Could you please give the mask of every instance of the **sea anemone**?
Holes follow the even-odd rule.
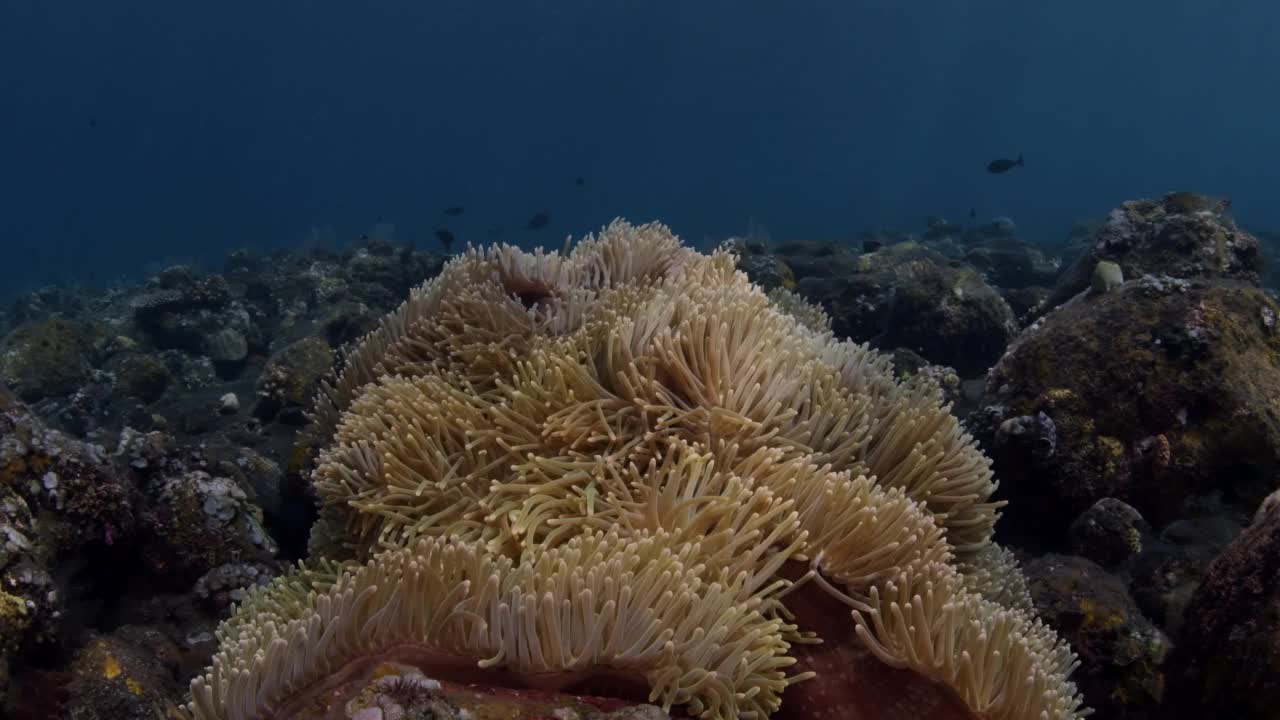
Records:
[[[322,507],[307,566],[254,594],[219,631],[221,648],[210,671],[193,683],[191,711],[199,719],[334,716],[365,690],[378,663],[409,664],[432,678],[632,696],[707,719],[768,718],[820,707],[848,718],[949,707],[953,717],[1070,719],[1081,715],[1079,694],[1067,679],[1075,656],[1032,615],[1012,560],[989,542],[998,511],[989,465],[926,380],[898,383],[883,356],[796,320],[745,279],[726,252],[703,255],[683,247],[664,226],[615,223],[562,254],[526,253],[510,247],[469,251],[419,289],[356,349],[318,401],[316,423],[331,438],[313,476]]]

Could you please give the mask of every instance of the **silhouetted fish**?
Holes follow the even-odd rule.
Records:
[[[526,230],[536,230],[544,228],[549,224],[549,213],[545,210],[535,214],[528,222],[526,226]]]
[[[971,220],[976,218],[976,208],[971,208],[969,212],[969,217]]]
[[[446,253],[451,253],[453,242],[454,244],[455,237],[452,232],[444,228],[440,228],[435,231],[435,235],[444,248]]]
[[[98,123],[96,116],[90,116],[88,120],[88,124],[90,128],[96,128]]]
[[[504,227],[500,225],[495,225],[488,228],[487,232],[488,236],[492,238],[500,236],[504,233]]]
[[[574,182],[576,186],[585,186],[585,178],[582,176],[577,176]]]
[[[987,169],[989,173],[998,174],[1010,171],[1013,167],[1024,166],[1023,158],[1021,153],[1016,160],[1012,160],[1004,158],[995,159],[988,164]]]
[[[455,217],[462,215],[464,212],[464,207],[460,205],[452,205],[444,209],[444,214],[448,216]]]

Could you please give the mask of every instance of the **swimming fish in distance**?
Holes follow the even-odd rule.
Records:
[[[526,226],[526,230],[535,230],[545,228],[549,223],[549,213],[546,211],[542,211],[535,214],[528,222]]]
[[[444,228],[439,228],[434,233],[444,248],[446,253],[451,253],[451,251],[455,238],[452,232]]]
[[[988,172],[995,174],[1005,173],[1015,167],[1020,167],[1025,165],[1021,153],[1016,160],[1001,158],[993,160],[987,165]]]

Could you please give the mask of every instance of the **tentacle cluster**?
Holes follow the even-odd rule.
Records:
[[[684,248],[664,226],[616,222],[562,254],[526,253],[510,247],[469,251],[418,290],[352,353],[318,400],[316,422],[331,438],[313,477],[323,510],[311,543],[318,560],[251,597],[220,631],[221,650],[209,672],[193,684],[192,713],[203,720],[287,715],[302,697],[314,697],[362,659],[408,654],[430,665],[499,668],[525,682],[563,685],[601,674],[639,678],[654,701],[707,719],[766,718],[785,703],[785,688],[810,676],[789,653],[794,643],[819,640],[793,623],[786,599],[799,583],[816,582],[850,606],[845,622],[879,659],[949,688],[983,718],[1074,718],[1081,715],[1079,696],[1067,678],[1075,660],[1069,649],[1031,615],[1014,567],[989,542],[999,509],[988,463],[928,385],[897,383],[883,355],[831,337],[819,314],[799,321],[747,281],[724,251],[705,256]],[[800,580],[784,580],[783,565],[808,567]]]

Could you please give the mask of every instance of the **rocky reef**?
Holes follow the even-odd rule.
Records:
[[[1191,719],[1213,714],[1230,717],[1261,718],[1272,716],[1280,700],[1280,627],[1280,516],[1274,502],[1269,504],[1249,527],[1234,540],[1210,566],[1186,613],[1196,620],[1187,626],[1170,665],[1169,717]]]
[[[890,350],[900,347],[916,352],[935,364],[953,367],[965,377],[980,375],[1003,351],[1018,329],[1014,313],[996,290],[989,286],[978,272],[920,244],[910,241],[885,246],[853,258],[846,251],[832,250],[824,245],[786,243],[778,246],[775,262],[792,269],[795,290],[830,314],[834,333]],[[748,275],[754,275],[748,258]]]
[[[1194,497],[1214,492],[1249,513],[1275,487],[1275,467],[1280,455],[1280,346],[1275,322],[1280,306],[1262,289],[1233,282],[1145,276],[1107,294],[1082,293],[1025,331],[988,375],[983,407],[972,423],[989,447],[1009,498],[1032,510],[1026,516],[1040,534],[1048,527],[1063,532],[1074,517],[1104,497],[1122,499],[1160,527],[1176,518]]]
[[[1261,248],[1257,238],[1238,227],[1231,216],[1229,202],[1188,192],[1174,192],[1155,200],[1127,201],[1111,212],[1104,223],[1092,232],[1087,248],[1062,275],[1044,305],[1044,310],[1056,307],[1089,286],[1094,267],[1100,260],[1116,263],[1126,278],[1137,278],[1145,275],[1193,278],[1235,280],[1254,285],[1258,284],[1263,266]]]
[[[339,254],[319,251],[260,259],[243,252],[229,257],[223,273],[204,275],[184,266],[166,269],[142,284],[99,291],[45,288],[20,297],[0,318],[0,457],[0,690],[6,718],[175,717],[189,679],[214,652],[213,630],[249,588],[265,584],[305,550],[307,532],[315,513],[306,476],[312,458],[304,416],[338,349],[372,327],[394,305],[393,290],[403,292],[441,266],[439,258],[377,242]]]
[[[1275,701],[1274,644],[1278,373],[1277,306],[1261,257],[1275,241],[1240,229],[1221,200],[1176,193],[1123,204],[1100,222],[1081,222],[1061,247],[1026,240],[1008,218],[958,224],[930,217],[921,233],[876,229],[842,241],[736,239],[709,256],[686,249],[663,226],[615,224],[560,255],[494,248],[446,258],[376,240],[334,250],[232,254],[218,273],[177,266],[108,290],[41,288],[0,309],[0,712],[11,718],[434,717],[661,719],[687,716],[1020,718],[1075,717],[1088,705],[1102,718],[1271,717]]]

